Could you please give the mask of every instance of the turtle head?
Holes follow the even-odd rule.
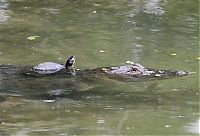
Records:
[[[67,60],[65,66],[67,69],[72,66],[73,66],[74,62],[75,64],[75,60],[74,56],[70,56]]]

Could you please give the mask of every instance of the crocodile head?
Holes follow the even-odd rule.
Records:
[[[109,79],[110,78],[124,80],[129,81],[145,79],[164,79],[172,77],[176,77],[185,76],[189,74],[187,72],[178,70],[179,71],[163,70],[158,70],[154,69],[146,68],[140,64],[136,63],[135,63],[131,65],[126,65],[110,67],[101,68],[101,71],[107,75]]]
[[[101,71],[107,75],[108,75],[109,78],[119,79],[119,78],[124,80],[125,79],[135,79],[141,77],[141,76],[150,74],[148,70],[143,66],[139,64],[136,63],[132,65],[127,65],[117,66],[109,67],[101,68]]]

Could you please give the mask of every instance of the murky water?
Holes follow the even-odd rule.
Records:
[[[52,61],[60,63],[65,63],[66,58],[71,55],[75,55],[77,60],[75,67],[81,69],[89,69],[104,66],[119,65],[123,64],[127,61],[132,61],[140,63],[148,67],[160,69],[179,69],[191,72],[189,76],[181,78],[176,78],[164,80],[155,80],[140,82],[129,82],[106,80],[102,79],[97,81],[77,81],[73,79],[40,78],[36,78],[30,81],[23,78],[4,80],[0,72],[0,135],[14,135],[18,136],[35,135],[118,135],[143,135],[147,134],[154,135],[158,134],[175,135],[191,134],[198,135],[199,121],[199,59],[199,30],[198,26],[199,18],[199,9],[197,0],[186,0],[182,1],[172,0],[64,0],[57,1],[53,0],[42,1],[38,0],[0,0],[0,64],[23,65],[35,65],[41,62],[48,61]],[[65,95],[61,98],[55,100],[48,96],[61,93]],[[27,40],[28,36],[40,36],[33,40]],[[69,96],[67,94],[74,90],[79,92]],[[22,83],[17,88],[13,83]]]

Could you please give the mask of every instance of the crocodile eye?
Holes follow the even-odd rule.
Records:
[[[132,68],[132,71],[138,71],[138,69],[136,68]]]

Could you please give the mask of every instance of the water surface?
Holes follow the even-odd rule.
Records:
[[[14,85],[10,84],[11,80],[5,81],[0,75],[0,135],[54,135],[147,135],[145,134],[154,135],[162,134],[171,135],[198,135],[199,119],[199,61],[195,58],[199,58],[199,30],[198,26],[199,20],[199,9],[197,0],[186,0],[182,1],[172,0],[74,0],[62,0],[58,1],[52,0],[43,1],[37,0],[0,0],[0,64],[21,65],[35,65],[41,62],[48,61],[52,61],[60,63],[65,63],[66,58],[71,55],[75,55],[77,60],[75,66],[80,69],[89,69],[104,66],[119,65],[123,64],[127,61],[137,62],[149,67],[160,69],[179,69],[191,72],[189,76],[181,78],[176,78],[165,80],[159,80],[139,82],[125,82],[105,80],[91,81],[78,81],[70,79],[35,79],[30,83],[24,81],[17,90]],[[73,90],[80,92],[72,96],[63,97],[55,101],[51,101],[45,97],[55,93],[62,93],[66,94]],[[32,41],[26,38],[30,36],[40,36]],[[20,79],[13,79],[12,81],[19,83]]]

